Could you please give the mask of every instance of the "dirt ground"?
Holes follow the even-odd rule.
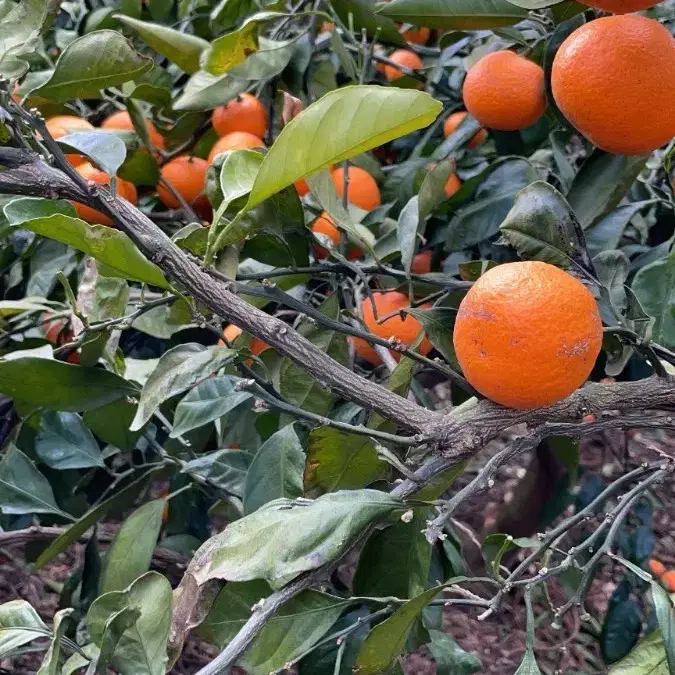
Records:
[[[464,649],[477,655],[483,663],[484,673],[506,675],[515,673],[524,652],[525,611],[521,596],[513,595],[506,601],[500,614],[482,622],[477,620],[478,611],[471,608],[445,608],[443,627]],[[57,608],[60,587],[83,558],[84,547],[78,543],[38,573],[32,573],[23,560],[21,548],[0,549],[0,602],[21,598],[30,602],[49,624]],[[547,628],[551,622],[550,612],[542,602],[534,608],[538,620],[536,652],[540,667],[547,674],[578,672],[587,675],[605,672],[597,639],[573,611],[568,614],[561,630]],[[653,446],[675,456],[675,437],[631,432],[625,439],[617,434],[610,436],[604,435],[582,442],[582,464],[588,471],[608,477],[623,471],[623,464],[633,466],[641,461],[655,459]],[[460,524],[480,538],[485,526],[504,503],[509,501],[527,463],[526,457],[519,464],[503,467],[494,487],[487,493],[478,496],[456,516]],[[669,483],[658,487],[654,523],[657,539],[654,555],[668,566],[675,567],[675,485]],[[588,597],[588,610],[601,621],[620,572],[610,564],[603,564]],[[216,655],[214,648],[193,637],[187,644],[181,659],[172,672],[176,675],[191,675]],[[35,653],[0,662],[0,675],[29,675],[37,670],[41,654]],[[437,669],[426,649],[406,657],[404,668],[406,675],[434,675]],[[562,591],[551,584],[553,600],[562,599]],[[114,531],[114,524],[107,524],[110,531]]]

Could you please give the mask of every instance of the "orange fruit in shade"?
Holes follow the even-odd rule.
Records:
[[[657,21],[638,15],[622,15],[600,18],[581,26],[564,41],[554,58],[551,80],[553,95],[560,110],[573,126],[596,146],[611,153],[629,155],[647,154],[670,141],[675,135],[675,39],[665,27]]]
[[[663,574],[660,580],[663,585],[667,591],[671,593],[675,593],[675,570],[669,570]]]
[[[57,318],[42,324],[45,335],[45,339],[51,343],[62,345],[72,341],[74,335],[72,329],[69,328],[69,322],[64,318]],[[51,312],[45,312],[44,317],[45,321],[49,320],[53,316]]]
[[[263,139],[267,131],[268,125],[268,113],[263,103],[256,97],[249,93],[243,93],[225,105],[215,108],[211,117],[212,126],[220,137],[235,132],[246,132]]]
[[[78,216],[80,218],[91,224],[100,224],[109,226],[113,226],[113,221],[106,215],[91,207],[77,202],[72,202]],[[79,165],[76,170],[86,181],[92,181],[96,184],[110,186],[110,176],[105,172],[98,169],[88,162]],[[125,199],[135,205],[138,200],[137,190],[133,183],[117,178],[116,181],[116,190],[117,196]]]
[[[405,67],[411,70],[416,70],[424,68],[424,63],[418,55],[410,50],[400,49],[393,52],[388,56],[389,60],[397,64]],[[406,74],[394,66],[386,64],[384,70],[385,77],[391,82],[402,77]],[[423,85],[420,82],[420,87]]]
[[[226,346],[226,341],[231,344],[243,333],[242,329],[234,324],[229,324],[223,331],[224,340],[220,340],[218,343],[219,346]],[[269,345],[260,339],[253,337],[249,347],[250,352],[255,356],[257,356],[265,350],[269,348]]]
[[[460,125],[463,120],[467,117],[468,113],[465,111],[459,111],[452,114],[445,120],[443,131],[445,138],[449,137]],[[488,134],[485,129],[481,129],[471,138],[467,144],[467,147],[474,148],[482,144],[487,138]]]
[[[404,320],[399,313],[378,324],[374,315],[372,304],[369,298],[365,298],[361,305],[361,309],[364,322],[368,330],[381,338],[388,339],[392,336],[409,346],[413,345],[422,329],[420,322],[411,315],[407,315]],[[379,319],[392,313],[409,307],[409,300],[407,295],[394,291],[373,293]],[[357,354],[372,365],[379,365],[382,361],[373,347],[364,339],[351,336]],[[432,345],[425,336],[420,344],[418,351],[424,356],[432,350]],[[400,354],[394,350],[389,350],[396,360],[400,360]],[[431,305],[423,305],[423,310]]]
[[[311,229],[314,234],[320,234],[329,237],[332,242],[334,247],[339,247],[341,240],[341,234],[334,222],[325,211],[312,224]],[[363,251],[357,246],[352,245],[348,247],[346,257],[349,260],[354,260],[363,256]],[[329,257],[329,251],[318,244],[314,244],[314,250],[315,256],[319,261]]]
[[[661,0],[584,0],[584,4],[599,9],[616,14],[621,14],[639,11],[649,8],[657,4]]]
[[[666,572],[666,568],[664,564],[658,560],[654,559],[649,559],[648,566],[651,573],[658,578],[662,577]]]
[[[211,208],[208,199],[204,193],[206,177],[209,164],[206,160],[197,157],[182,155],[171,160],[164,165],[161,170],[162,179],[168,181],[187,203],[192,206],[201,217],[208,218]],[[157,192],[160,199],[167,208],[180,208],[180,202],[164,184],[158,183]]]
[[[454,345],[458,360],[467,379],[481,394],[507,407],[519,409],[533,409],[551,405],[565,398],[583,384],[589,376],[601,348],[603,335],[602,322],[594,296],[581,282],[563,270],[544,262],[529,261],[504,264],[491,269],[479,278],[461,302],[454,327]]]
[[[545,85],[544,71],[540,66],[508,50],[502,50],[487,54],[469,69],[463,87],[463,97],[466,108],[483,126],[494,129],[508,131],[518,130],[530,126],[539,120],[546,110]]]
[[[126,111],[118,111],[107,118],[101,123],[101,128],[111,130],[122,130],[135,131],[130,114]],[[156,149],[163,150],[166,144],[164,136],[157,130],[151,119],[145,120],[148,131],[149,138],[152,144]]]
[[[349,202],[362,209],[369,211],[381,206],[381,194],[376,180],[366,171],[359,167],[350,165],[347,172],[348,178],[347,196]],[[344,168],[340,167],[333,171],[332,176],[338,196],[342,198],[344,191]]]
[[[401,31],[401,35],[407,42],[422,46],[427,44],[431,34],[431,30],[426,27],[412,27],[408,29]]]
[[[449,177],[444,189],[445,194],[447,198],[451,197],[457,192],[458,192],[462,185],[461,181],[456,174],[452,173]]]
[[[229,133],[223,136],[215,143],[208,156],[208,163],[212,163],[216,156],[221,153],[235,150],[264,148],[265,146],[262,139],[248,132],[242,131]]]
[[[94,130],[94,126],[82,118],[72,115],[57,115],[46,120],[46,126],[48,131],[55,140],[76,132]],[[76,167],[88,161],[85,156],[78,154],[66,154],[66,158],[72,166]]]
[[[432,266],[432,251],[428,250],[419,253],[414,256],[412,261],[411,268],[410,267],[412,273],[421,275],[430,273]]]

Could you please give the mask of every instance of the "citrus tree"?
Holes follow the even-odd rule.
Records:
[[[425,646],[437,673],[505,672],[463,650],[443,628],[443,612],[459,611],[486,624],[495,619],[524,642],[513,670],[523,675],[573,671],[564,649],[541,648],[541,631],[565,630],[567,646],[585,635],[615,674],[675,673],[675,574],[654,557],[653,513],[668,508],[657,496],[672,481],[675,396],[675,206],[670,170],[675,148],[675,2],[668,0],[391,0],[119,0],[0,0],[0,195],[2,210],[0,548],[25,574],[38,573],[78,545],[53,618],[17,597],[0,605],[0,657],[40,675],[159,675],[176,667],[186,642],[198,638],[215,645],[214,658],[197,666],[200,675],[297,672],[307,675],[404,673],[404,655]],[[519,504],[504,504],[493,523],[470,529],[461,517],[497,490],[507,467],[520,467]],[[606,473],[595,474],[578,448],[581,438],[610,439],[618,429],[631,441]],[[613,582],[601,609],[587,598],[596,578],[608,570]]]

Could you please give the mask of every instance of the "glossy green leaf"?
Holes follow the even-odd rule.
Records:
[[[422,324],[426,336],[436,349],[438,349],[449,364],[459,370],[459,368],[453,344],[453,333],[454,325],[457,315],[457,308],[439,306],[426,309],[410,309],[409,313],[417,319]]]
[[[130,451],[135,447],[137,441],[141,434],[141,430],[134,432],[130,431],[129,427],[135,415],[136,405],[127,398],[120,398],[115,401],[85,412],[83,418],[85,425],[90,429],[103,441],[123,450]]]
[[[75,413],[48,411],[41,416],[40,428],[35,438],[35,451],[42,462],[54,469],[78,469],[105,466],[98,444],[89,430],[84,424],[81,417]]]
[[[78,98],[99,98],[101,89],[120,85],[139,76],[153,67],[152,59],[137,53],[120,33],[112,30],[93,31],[71,42],[61,54],[49,79],[34,91],[34,94],[51,100],[62,101]]]
[[[114,16],[124,25],[136,32],[143,41],[155,51],[166,58],[188,74],[192,74],[199,70],[199,62],[201,53],[210,46],[203,38],[159,24],[145,21],[118,14]]]
[[[315,427],[310,433],[305,474],[305,483],[307,490],[319,490],[326,492],[364,488],[386,474],[386,466],[378,457],[374,442],[368,437],[358,434],[351,434],[329,426]]]
[[[217,346],[205,347],[196,343],[188,343],[173,348],[163,354],[143,387],[136,415],[131,426],[132,431],[141,429],[163,402],[170,398],[187,390],[216,372],[236,355],[236,351]]]
[[[670,675],[663,638],[661,631],[655,630],[637,644],[635,648],[625,657],[609,669],[608,675]]]
[[[129,395],[137,395],[138,391],[135,386],[117,375],[99,368],[92,368],[68,364],[64,362],[32,357],[26,357],[13,360],[0,360],[0,392],[11,397],[38,407],[69,412],[77,412],[97,407]]]
[[[68,216],[76,217],[76,212],[72,204],[68,201],[29,197],[18,197],[5,204],[3,211],[5,217],[11,225],[20,226],[25,221],[41,217],[45,217],[57,214],[62,214]]]
[[[470,30],[489,29],[518,23],[527,17],[527,11],[506,0],[394,0],[382,8],[381,13],[397,21],[441,29]]]
[[[210,485],[214,485],[241,498],[244,496],[244,486],[247,473],[253,459],[253,455],[245,451],[224,449],[203,455],[186,463],[180,471],[193,476],[198,476],[208,481]]]
[[[472,675],[475,673],[483,672],[483,667],[479,658],[473,654],[465,651],[446,633],[438,630],[429,630],[431,641],[428,646],[436,664],[436,671],[437,675]]]
[[[75,150],[91,159],[96,165],[111,176],[116,174],[126,157],[126,147],[123,141],[115,134],[103,131],[79,131],[64,136],[58,140],[59,145],[66,146],[64,150]]]
[[[218,419],[244,402],[251,400],[252,394],[237,387],[242,379],[229,375],[223,375],[204,380],[198,384],[180,401],[176,407],[171,437],[177,437],[191,430],[208,424]]]
[[[53,624],[53,636],[42,663],[36,674],[37,675],[60,675],[61,671],[61,665],[60,661],[61,653],[61,641],[65,634],[68,624],[67,620],[75,611],[71,608],[61,610],[55,613]]]
[[[144,504],[130,515],[124,522],[112,541],[106,555],[100,583],[100,593],[123,590],[141,575],[148,571],[162,524],[162,516],[166,503],[165,499],[157,499]]]
[[[113,667],[122,675],[164,675],[168,661],[166,649],[171,618],[172,598],[171,585],[165,577],[155,572],[149,572],[138,579],[124,591],[116,591],[99,596],[91,606],[87,615],[87,624],[91,637],[97,645],[102,646],[107,623],[110,618],[127,607],[139,611],[140,615],[133,626],[124,632],[118,643],[111,662]]]
[[[141,611],[136,607],[131,607],[127,606],[119,611],[114,613],[107,619],[102,636],[100,641],[101,647],[96,654],[92,664],[85,675],[107,675],[109,666],[113,658],[115,652],[125,632],[134,626],[141,615]]]
[[[13,445],[11,445],[0,461],[0,512],[6,515],[11,514],[22,514],[47,513],[73,520],[70,516],[62,511],[56,503],[52,489],[48,481],[38,470],[28,457]]]
[[[236,199],[246,196],[252,189],[264,158],[261,153],[253,150],[230,151],[225,158],[222,165],[219,180],[224,205],[220,208],[226,208]]]
[[[668,258],[650,264],[640,269],[633,280],[632,289],[644,311],[655,320],[653,328],[653,340],[670,348],[675,348],[675,254],[671,253]]]
[[[364,28],[370,37],[377,35],[381,40],[401,45],[404,41],[394,21],[389,18],[375,12],[373,5],[369,0],[332,0],[332,6],[344,24],[349,27],[353,26],[355,32],[359,35]]]
[[[48,634],[49,630],[34,608],[26,600],[14,600],[0,604],[0,658],[36,639]]]
[[[354,156],[430,124],[440,112],[441,104],[423,92],[362,85],[344,88],[328,93],[286,125],[265,157],[249,199],[248,207],[251,208],[300,178],[317,172],[335,163]]]
[[[384,493],[372,490],[331,492],[313,501],[276,500],[267,504],[248,516],[229,524],[224,531],[207,541],[196,553],[188,569],[201,583],[214,578],[238,581],[265,579],[273,586],[281,586],[303,572],[316,568],[340,556],[349,546],[355,536],[368,524],[402,507],[400,502]]]
[[[303,473],[305,462],[305,454],[293,424],[289,424],[275,433],[260,447],[251,464],[247,474],[244,489],[244,513],[249,514],[275,499],[285,498],[294,499],[303,495]]]

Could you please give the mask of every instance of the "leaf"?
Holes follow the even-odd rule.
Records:
[[[4,515],[17,514],[50,513],[73,521],[72,517],[61,510],[56,503],[52,489],[48,481],[37,469],[27,456],[12,444],[0,462],[0,510]]]
[[[124,25],[136,32],[146,44],[159,54],[165,57],[172,63],[188,74],[193,74],[199,70],[199,61],[201,53],[209,47],[209,42],[195,35],[190,34],[159,24],[140,20],[119,14],[113,16]]]
[[[153,60],[137,53],[120,33],[112,30],[102,30],[89,33],[71,42],[61,54],[49,79],[32,93],[51,100],[62,101],[79,98],[100,98],[100,91],[105,88],[117,86],[134,79],[153,67]]]
[[[608,675],[671,675],[667,661],[663,638],[659,630],[655,630],[648,635],[623,659],[609,668]]]
[[[241,378],[228,375],[223,375],[204,380],[198,384],[177,404],[174,417],[173,426],[170,436],[174,438],[194,429],[208,424],[218,419],[243,403],[252,399],[252,394],[240,389],[238,385],[242,382]]]
[[[632,289],[645,312],[655,319],[653,330],[653,340],[667,347],[675,348],[675,253],[671,253],[668,258],[654,262],[640,269],[633,280]]]
[[[12,68],[19,68],[18,76],[23,75],[23,71],[28,69],[28,63],[16,58],[24,54],[28,56],[38,48],[41,31],[54,8],[42,0],[24,0],[18,3],[7,3],[4,15],[0,21],[0,71],[7,77],[18,74]]]
[[[66,150],[75,150],[91,159],[96,165],[111,176],[116,175],[118,170],[125,160],[126,156],[126,147],[124,143],[119,137],[112,133],[104,131],[81,131],[66,135],[58,139],[59,145],[64,146]]]
[[[539,260],[564,268],[569,268],[571,263],[578,262],[581,267],[586,267],[587,254],[585,250],[585,242],[575,227],[575,216],[564,197],[552,186],[542,181],[537,181],[527,186],[517,194],[514,204],[499,228],[503,236],[517,251],[520,257],[526,260]]]
[[[253,150],[237,150],[229,153],[223,162],[219,179],[224,205],[219,208],[226,209],[234,200],[249,194],[254,184],[264,158],[261,153]]]
[[[153,554],[162,524],[162,516],[166,503],[166,499],[158,499],[146,503],[132,513],[124,522],[113,539],[106,555],[100,583],[100,594],[123,590],[136,579],[149,570]]]
[[[589,228],[613,210],[623,198],[646,164],[646,156],[629,156],[609,154],[596,149],[583,164],[576,176],[567,195],[567,200],[584,229]]]
[[[104,442],[112,445],[122,450],[130,451],[134,449],[142,431],[133,432],[128,430],[136,411],[136,405],[125,398],[120,398],[115,401],[85,412],[83,418],[85,425],[90,429]]]
[[[43,217],[59,214],[76,217],[76,212],[72,204],[68,201],[29,197],[21,197],[13,199],[4,206],[3,211],[5,217],[10,224],[20,226],[24,221],[39,217]]]
[[[172,596],[171,586],[166,578],[155,572],[149,572],[138,579],[124,591],[116,591],[99,596],[92,604],[87,615],[87,626],[94,642],[101,647],[107,623],[110,618],[127,607],[139,611],[140,615],[133,626],[124,632],[114,653],[111,664],[122,675],[164,675],[168,659],[166,649],[171,618]]]
[[[196,553],[188,569],[200,585],[210,579],[216,578],[231,581],[246,581],[265,578],[272,586],[281,586],[303,572],[316,568],[339,557],[349,546],[355,536],[368,524],[402,507],[401,503],[384,493],[372,490],[358,490],[337,492],[324,495],[313,501],[276,500],[265,505],[253,513],[228,525],[223,532],[208,540]]]
[[[350,28],[353,24],[354,32],[360,35],[363,28],[370,37],[377,35],[379,39],[396,44],[400,44],[404,42],[396,25],[391,19],[375,12],[372,3],[367,0],[333,0],[332,6],[344,24]]]
[[[656,582],[651,582],[651,586],[652,598],[659,627],[663,638],[669,671],[675,673],[675,608],[669,594]]]
[[[51,307],[46,304],[41,304],[40,298],[36,298],[35,302],[28,300],[10,300],[0,301],[0,317],[7,317],[26,312],[33,312],[37,311],[44,312],[51,311]]]
[[[55,613],[54,620],[53,635],[48,649],[45,655],[42,663],[36,675],[59,675],[61,671],[60,654],[61,656],[61,640],[64,637],[68,622],[65,620],[74,613],[74,609],[70,608],[61,610]]]
[[[85,675],[106,675],[108,671],[108,666],[111,662],[115,651],[123,635],[128,629],[133,627],[141,615],[141,611],[136,607],[125,607],[119,611],[112,614],[106,621],[101,641],[101,648],[91,662]]]
[[[305,461],[305,453],[292,423],[275,433],[260,447],[251,464],[246,477],[244,489],[244,514],[250,514],[274,499],[287,498],[291,499],[303,496],[303,472]]]
[[[311,590],[306,590],[283,605],[273,620],[267,623],[239,662],[249,675],[267,675],[280,669],[311,648],[334,624],[348,603],[344,599]],[[251,616],[252,607],[271,592],[265,582],[254,581],[245,583],[228,583],[221,591],[199,632],[222,650]]]
[[[483,667],[479,658],[473,654],[465,651],[448,635],[442,631],[434,630],[429,630],[431,641],[428,646],[436,664],[436,669],[437,675],[471,675],[483,671]]]
[[[73,654],[64,662],[61,675],[73,675],[77,672],[77,675],[82,675],[83,669],[87,668],[90,665],[91,661],[96,661],[100,650],[95,644],[90,643],[83,646],[81,650],[88,658],[77,652]]]
[[[49,633],[49,629],[32,606],[26,600],[13,600],[0,605],[0,658],[4,658],[8,654],[28,643]]]
[[[395,0],[384,6],[380,13],[397,21],[441,29],[472,30],[489,29],[518,23],[527,17],[527,11],[506,0]]]
[[[459,369],[453,343],[453,330],[458,310],[456,308],[439,306],[428,309],[412,309],[406,310],[409,314],[419,320],[423,327],[426,336],[435,348],[439,350],[447,362]]]
[[[6,395],[37,407],[70,412],[75,412],[95,408],[128,395],[132,396],[138,393],[136,387],[119,376],[99,368],[92,368],[72,365],[62,362],[33,357],[25,357],[12,360],[0,360],[0,392]]]
[[[603,626],[601,638],[601,647],[606,663],[613,663],[625,657],[637,642],[641,631],[641,616],[639,607],[633,599],[629,598],[610,604]]]
[[[440,112],[441,104],[422,92],[377,86],[360,85],[332,91],[307,108],[286,125],[265,157],[252,190],[247,207],[251,208],[301,178],[430,124]]]
[[[528,649],[525,654],[521,663],[515,674],[516,675],[541,675],[541,672],[537,664],[535,656],[532,650]]]
[[[558,4],[564,0],[509,0],[510,3],[528,10],[542,9]]]
[[[593,264],[599,280],[603,286],[607,288],[612,305],[616,312],[620,315],[625,311],[627,303],[625,284],[629,273],[630,263],[627,257],[622,251],[616,250],[602,252],[593,258]]]
[[[236,351],[217,346],[205,347],[196,343],[190,343],[177,346],[164,353],[143,387],[137,411],[130,429],[133,431],[141,429],[164,401],[192,387],[218,370],[236,355]]]
[[[315,427],[310,433],[305,473],[305,484],[308,491],[319,489],[324,492],[333,492],[337,490],[349,490],[363,488],[380,478],[386,473],[386,467],[378,457],[373,440],[360,434],[351,434],[329,426]]]
[[[373,628],[362,645],[358,655],[356,671],[361,675],[378,675],[392,667],[404,647],[413,625],[426,606],[443,590],[443,585],[428,590],[405,603],[387,619]]]
[[[199,476],[207,480],[212,484],[243,499],[245,479],[253,458],[250,453],[237,450],[223,449],[199,457],[184,464],[180,472],[195,476]]]
[[[399,521],[391,526],[373,533],[367,541],[360,555],[353,583],[354,594],[373,597],[391,596],[402,598],[414,598],[425,590],[428,580],[432,549],[422,532],[429,516],[429,509],[417,508],[413,518],[409,522]]]
[[[34,218],[20,223],[21,227],[32,231],[38,234],[61,242],[92,256],[106,267],[98,269],[105,276],[118,277],[169,289],[170,286],[157,266],[147,260],[127,235],[116,229],[102,225],[91,225],[82,220],[59,214],[55,214],[51,216]]]
[[[81,417],[75,413],[47,411],[42,416],[39,430],[35,438],[35,451],[42,462],[54,469],[78,469],[96,467],[105,467],[98,444],[89,430],[84,424]]]

